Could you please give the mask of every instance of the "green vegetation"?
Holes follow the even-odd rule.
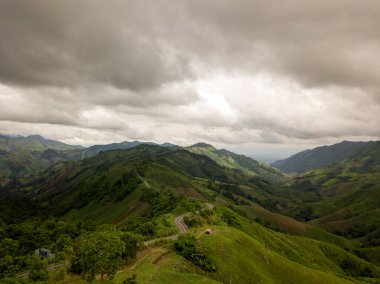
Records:
[[[357,142],[343,141],[343,142],[329,146],[324,146],[320,147],[310,150],[306,150],[296,154],[286,159],[277,161],[271,164],[275,167],[285,172],[289,173],[296,172],[300,173],[321,168],[324,168],[332,165],[335,163],[341,162],[352,157],[373,146],[374,142]]]
[[[215,267],[213,265],[207,257],[202,251],[199,247],[196,242],[196,238],[194,236],[190,235],[183,235],[179,237],[179,238],[174,244],[174,246],[177,252],[185,258],[193,263],[193,264],[198,266],[202,268],[203,270],[211,272],[211,271],[215,271]]]
[[[380,143],[374,142],[368,148],[351,158],[324,169],[315,170],[296,177],[290,181],[289,186],[299,191],[308,191],[316,197],[313,200],[305,201],[288,210],[287,214],[301,221],[308,222],[312,225],[333,233],[344,236],[351,239],[359,239],[362,244],[366,246],[377,246],[376,238],[370,238],[369,236],[380,227],[380,213],[379,209],[380,203],[379,187],[380,181],[380,170],[378,166],[380,163],[379,151],[380,153]]]
[[[247,157],[243,155],[239,155],[229,151],[223,149],[219,150],[210,145],[203,143],[198,143],[186,148],[190,151],[194,153],[204,155],[210,158],[216,162],[220,166],[240,171],[247,175],[254,176],[258,175],[263,178],[271,181],[275,183],[280,183],[284,181],[284,176],[280,172],[273,168],[267,165],[258,162],[251,158]]]
[[[101,279],[103,280],[106,273],[111,280],[123,261],[122,257],[125,250],[125,246],[120,237],[116,232],[104,231],[98,231],[96,232],[91,232],[86,234],[82,234],[76,241],[74,245],[74,250],[75,254],[73,263],[75,271],[81,271],[82,276],[91,282],[95,279],[96,274],[101,274]]]
[[[380,174],[380,143],[372,143],[370,147],[339,163],[289,178],[270,167],[264,166],[249,158],[203,144],[197,144],[186,149],[153,145],[141,145],[127,149],[102,152],[90,158],[54,163],[48,168],[15,176],[0,189],[0,277],[4,283],[25,283],[29,281],[45,281],[55,283],[84,283],[88,281],[104,283],[253,283],[375,283],[379,280],[380,210],[379,194]],[[186,213],[184,220],[191,231],[180,235],[175,222],[176,217]],[[50,249],[54,257],[40,260],[33,251],[40,248]],[[61,153],[77,153],[83,149],[60,150],[49,148],[35,151],[57,151]],[[20,155],[17,149],[7,153]]]

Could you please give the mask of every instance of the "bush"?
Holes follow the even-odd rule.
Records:
[[[191,217],[185,216],[184,221],[187,226],[190,227],[190,228],[199,226],[201,223],[200,221],[193,217]]]
[[[132,259],[136,257],[136,256],[140,241],[139,237],[131,233],[126,233],[128,232],[121,234],[121,240],[124,242],[125,248],[124,258],[127,259]]]
[[[47,265],[46,261],[41,260],[38,256],[34,255],[32,255],[30,260],[29,261],[29,268],[30,270],[28,278],[32,281],[47,281],[49,277],[49,275],[47,269]]]
[[[194,264],[197,265],[206,271],[214,271],[216,270],[212,263],[210,261],[197,245],[195,237],[190,235],[183,235],[179,237],[179,238],[174,244],[176,251],[185,258],[190,261]]]

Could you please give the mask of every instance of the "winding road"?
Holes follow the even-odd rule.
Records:
[[[184,219],[185,216],[189,215],[189,213],[185,213],[187,214],[183,214],[179,216],[175,219],[175,223],[178,228],[181,234],[182,233],[186,233],[188,230],[188,226],[185,224]]]
[[[179,235],[179,234],[183,233],[187,233],[189,229],[187,225],[185,223],[183,219],[191,213],[186,213],[176,217],[175,222],[175,223],[179,230],[181,232],[174,235],[173,235],[166,237],[150,240],[144,242],[144,245],[148,246],[155,243],[156,242],[162,240],[177,240]],[[49,271],[53,271],[57,269],[58,268],[62,267],[63,263],[54,263],[56,264],[52,264],[48,265],[48,269]],[[24,278],[28,276],[29,275],[29,271],[28,271],[17,274],[17,277]],[[213,209],[214,205],[210,203],[206,203],[204,209]]]
[[[166,237],[164,237],[147,241],[144,242],[144,245],[149,245],[153,244],[158,241],[163,240],[177,240],[179,235],[179,234],[183,233],[187,233],[189,229],[187,225],[185,223],[183,219],[191,213],[186,213],[176,217],[175,222],[176,225],[180,232],[180,233],[173,235]],[[210,203],[206,203],[205,206],[205,208],[201,210],[208,209],[213,209],[214,207],[214,205]]]

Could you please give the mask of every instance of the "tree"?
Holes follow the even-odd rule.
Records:
[[[124,243],[125,247],[125,251],[124,255],[125,259],[131,258],[129,259],[131,259],[135,258],[140,241],[140,239],[135,235],[131,233],[126,232],[121,235],[121,238]]]
[[[14,276],[19,269],[19,267],[16,261],[12,256],[8,255],[0,259],[0,279],[4,277],[9,277]]]
[[[81,272],[83,277],[87,278],[87,281],[92,282],[95,278],[96,274],[101,274],[102,279],[104,279],[104,275],[106,274],[112,279],[116,272],[118,267],[122,264],[123,260],[122,257],[125,251],[125,246],[118,233],[110,231],[97,231],[84,234],[78,237],[74,245],[74,249]]]
[[[28,262],[28,268],[30,269],[29,276],[29,280],[34,281],[47,281],[49,277],[49,275],[47,269],[47,264],[45,260],[41,260],[37,255],[31,255],[31,256]]]
[[[154,236],[156,232],[155,227],[153,223],[148,221],[141,224],[138,229],[137,232],[144,236],[148,236],[150,237]]]

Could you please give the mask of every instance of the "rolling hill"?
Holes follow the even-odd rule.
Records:
[[[252,158],[241,155],[222,149],[217,149],[211,145],[204,143],[198,143],[186,148],[191,152],[207,156],[213,160],[221,166],[232,169],[238,170],[248,175],[259,176],[277,184],[278,184],[284,181],[284,177],[279,171],[272,167],[262,163],[260,163],[253,159]]]
[[[178,146],[168,143],[159,144],[152,142],[130,141],[132,142],[126,141],[123,142],[100,145],[94,145],[80,151],[78,151],[82,159],[84,158],[88,158],[96,155],[101,152],[113,150],[124,150],[144,144],[145,145],[153,145],[165,147],[178,147]]]
[[[380,151],[380,142],[373,142],[369,147],[343,161],[324,169],[313,170],[296,177],[290,182],[289,186],[296,190],[309,192],[318,196],[318,200],[314,200],[311,202],[304,202],[292,210],[292,216],[329,231],[346,236],[350,238],[360,238],[364,244],[375,246],[380,244],[377,238],[373,233],[379,231],[380,225]]]
[[[343,141],[343,142],[329,146],[324,146],[315,148],[315,149],[303,151],[285,159],[273,162],[271,165],[276,168],[284,172],[289,173],[300,173],[320,168],[324,168],[334,164],[335,163],[348,159],[371,147],[375,142],[357,142]]]
[[[21,136],[11,137],[3,135],[0,135],[0,186],[5,185],[12,181],[12,179],[26,175],[33,175],[40,171],[57,162],[69,160],[73,158],[73,151],[84,149],[82,146],[69,145],[58,141],[44,138],[38,135],[33,135],[25,137]]]
[[[105,151],[127,149],[143,144],[152,145],[159,145],[152,142],[143,142],[137,141],[116,143],[101,145],[95,145],[87,148],[75,145],[70,145],[57,141],[45,138],[39,135],[31,135],[26,137],[22,136],[12,136],[0,135],[0,186],[8,184],[12,179],[26,175],[34,175],[38,172],[45,169],[51,165],[60,162],[72,160],[79,160],[95,156],[99,153]],[[175,145],[169,143],[165,143],[159,146],[168,147],[175,147]]]
[[[27,218],[27,211],[40,213],[39,218],[50,216],[78,224],[93,224],[97,226],[114,225],[120,230],[140,235],[145,241],[178,233],[174,221],[177,215],[188,213],[186,221],[198,244],[216,268],[214,272],[206,272],[176,253],[172,241],[162,244],[158,243],[144,250],[115,277],[115,282],[120,283],[136,274],[137,281],[163,283],[176,279],[182,282],[197,281],[206,283],[219,282],[250,283],[251,279],[272,283],[375,283],[379,277],[378,259],[379,203],[379,142],[343,162],[285,180],[285,185],[279,186],[279,180],[284,177],[277,171],[264,166],[249,158],[203,144],[197,144],[187,148],[157,146],[144,144],[122,150],[102,151],[92,157],[56,163],[33,175],[26,175],[3,188],[2,195],[15,192],[34,205],[21,214]],[[205,201],[214,204],[216,209],[203,211]],[[205,228],[213,227],[213,235],[204,234]],[[82,148],[67,151],[82,151]],[[76,283],[75,278],[69,283]]]
[[[127,221],[128,217],[124,209],[129,206],[134,206],[145,213],[152,209],[153,204],[146,203],[143,196],[147,190],[170,193],[180,193],[186,197],[197,196],[199,200],[216,194],[207,187],[210,180],[216,180],[225,184],[245,184],[249,189],[257,188],[258,192],[265,196],[272,188],[267,182],[261,187],[257,187],[258,179],[251,181],[250,177],[241,172],[237,172],[220,166],[213,160],[206,156],[193,153],[183,149],[163,147],[152,145],[140,145],[126,150],[117,150],[102,152],[91,158],[78,161],[72,161],[57,164],[51,167],[43,174],[36,178],[27,179],[24,186],[24,190],[34,194],[39,200],[46,200],[53,211],[69,216],[95,220],[102,222],[120,223],[123,215]]]
[[[21,136],[12,137],[4,135],[0,135],[0,150],[9,152],[13,152],[22,150],[27,151],[43,151],[48,149],[61,150],[66,150],[83,149],[84,147],[76,145],[71,145],[60,142],[55,140],[47,139],[39,135]]]

